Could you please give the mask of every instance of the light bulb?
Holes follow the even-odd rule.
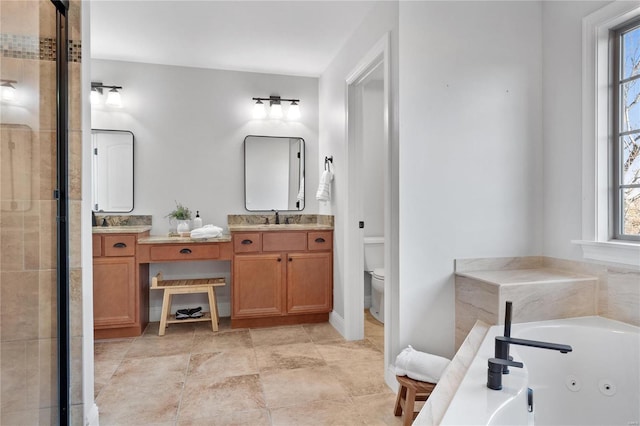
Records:
[[[282,118],[283,115],[282,110],[282,105],[279,103],[275,103],[271,105],[270,113],[269,114],[270,118],[274,119],[278,119]]]
[[[300,111],[299,106],[297,102],[293,101],[289,107],[287,117],[290,120],[296,120],[300,118]]]
[[[91,90],[90,95],[90,101],[91,105],[96,105],[100,104],[102,100],[102,96],[100,92],[96,89],[95,88]]]
[[[107,94],[107,98],[105,104],[109,106],[116,107],[120,107],[122,106],[120,93],[115,88],[110,90]]]
[[[254,106],[253,113],[253,117],[256,119],[262,119],[266,117],[266,109],[265,105],[262,101],[258,100]]]
[[[10,83],[6,82],[8,83],[3,83],[1,87],[2,89],[2,100],[5,101],[14,101],[16,97],[16,90],[14,86]]]

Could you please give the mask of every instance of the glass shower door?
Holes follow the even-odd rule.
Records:
[[[13,1],[1,0],[0,5],[0,35],[1,39],[0,74],[2,81],[0,97],[0,424],[53,424],[66,423],[59,415],[59,406],[67,401],[59,391],[60,352],[60,333],[58,329],[59,234],[58,225],[59,204],[55,196],[59,177],[57,149],[60,127],[58,106],[59,70],[56,65],[57,43],[56,7],[52,1]]]

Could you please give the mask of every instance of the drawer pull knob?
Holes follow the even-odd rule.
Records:
[[[282,262],[280,261],[283,259],[279,258],[277,260],[278,262]]]
[[[180,250],[180,253],[183,254],[191,254],[192,252],[192,250],[188,248],[184,248]]]
[[[241,244],[246,245],[252,244],[253,242],[253,241],[249,239],[246,239],[242,240]]]
[[[114,248],[126,248],[127,246],[126,244],[122,242],[118,242],[113,245]]]
[[[318,243],[323,243],[327,241],[324,238],[320,237],[319,237],[315,239],[315,242]]]
[[[294,260],[292,258],[288,258],[288,261],[291,262]]]

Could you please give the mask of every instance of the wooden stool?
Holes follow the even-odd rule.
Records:
[[[397,416],[403,415],[403,426],[410,426],[420,411],[415,411],[415,401],[426,401],[437,384],[418,381],[405,376],[395,376],[400,385],[396,401],[394,414]]]
[[[151,289],[164,290],[161,318],[159,328],[159,335],[164,336],[167,325],[174,323],[184,323],[206,321],[211,321],[213,331],[218,331],[218,321],[219,321],[216,302],[214,287],[219,286],[225,286],[225,278],[186,279],[188,280],[163,280],[161,272],[152,278],[152,284]],[[171,299],[174,294],[195,294],[198,293],[207,293],[211,312],[205,312],[202,317],[196,318],[180,319],[176,319],[174,315],[170,315],[171,305]]]

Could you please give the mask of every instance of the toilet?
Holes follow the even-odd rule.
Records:
[[[383,323],[384,321],[384,276],[385,272],[384,267],[384,237],[364,237],[364,261],[365,271],[371,275],[372,292],[370,312],[375,319]]]

